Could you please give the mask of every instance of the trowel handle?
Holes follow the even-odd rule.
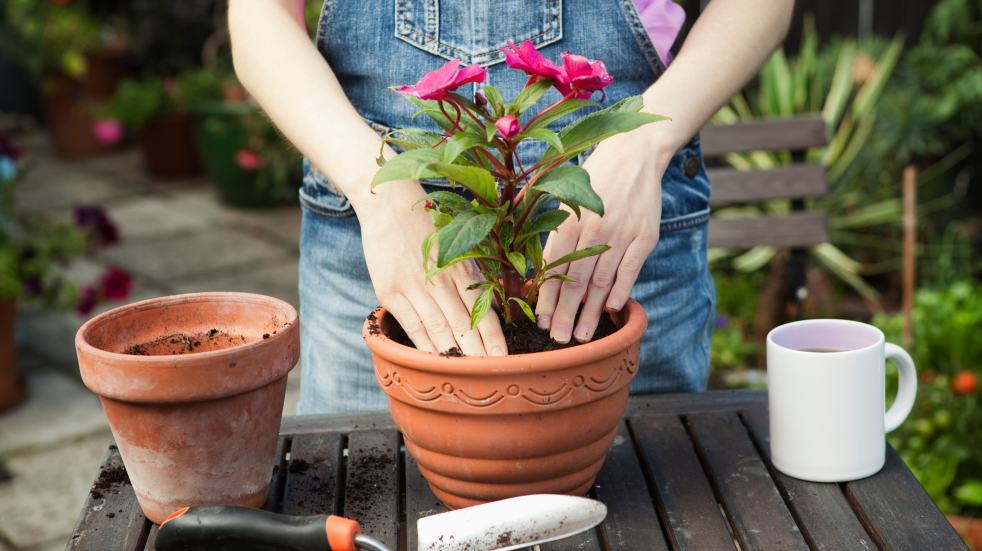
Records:
[[[243,507],[231,506],[194,506],[176,511],[160,525],[155,544],[158,551],[228,551],[237,550],[248,551],[257,550],[322,551],[389,551],[376,541],[361,534],[358,522],[334,515],[292,516]]]

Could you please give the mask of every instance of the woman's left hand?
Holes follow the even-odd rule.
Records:
[[[603,310],[618,311],[625,305],[642,267],[658,242],[661,213],[661,180],[673,154],[665,148],[652,148],[636,134],[624,134],[601,143],[582,166],[590,173],[592,187],[603,200],[605,213],[603,217],[584,209],[579,220],[572,215],[549,237],[544,250],[546,263],[576,250],[599,244],[607,244],[611,248],[603,254],[579,260],[556,268],[549,273],[566,274],[572,281],[549,280],[541,287],[536,307],[539,328],[550,330],[550,336],[559,343],[567,343],[572,336],[581,342],[591,341]],[[581,303],[584,307],[577,320],[576,315]]]

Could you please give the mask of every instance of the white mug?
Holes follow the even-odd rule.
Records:
[[[911,357],[900,347],[886,342],[883,333],[875,327],[855,321],[828,319],[817,319],[789,323],[773,329],[767,336],[767,366],[771,449],[772,463],[779,471],[796,478],[819,482],[839,482],[863,478],[876,473],[883,467],[885,459],[885,434],[901,425],[913,407],[917,388],[916,370]],[[885,415],[885,357],[893,359],[899,368],[899,385],[897,399]]]

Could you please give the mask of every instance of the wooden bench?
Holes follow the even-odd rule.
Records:
[[[729,125],[707,126],[701,133],[702,152],[709,166],[708,173],[712,187],[711,206],[749,205],[776,200],[788,200],[790,209],[788,214],[764,214],[757,216],[726,217],[712,216],[709,225],[709,246],[732,249],[747,249],[760,245],[789,249],[791,253],[789,270],[790,286],[800,313],[802,302],[807,295],[804,272],[807,247],[829,241],[828,216],[822,211],[806,210],[805,199],[823,196],[828,190],[825,167],[804,161],[808,149],[826,145],[828,141],[825,121],[817,113],[786,119],[765,119]],[[731,153],[748,153],[755,151],[790,151],[793,164],[767,170],[739,170],[724,166],[721,159]]]

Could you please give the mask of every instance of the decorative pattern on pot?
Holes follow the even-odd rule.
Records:
[[[641,338],[648,324],[642,307],[632,300],[614,320],[620,328],[610,336],[582,345],[548,352],[500,357],[444,357],[399,344],[389,338],[398,325],[381,309],[365,323],[364,336],[372,352],[377,381],[389,397],[390,412],[405,437],[406,448],[416,460],[435,495],[452,508],[531,493],[583,494],[590,488],[612,442],[627,403],[629,382],[637,372]]]

